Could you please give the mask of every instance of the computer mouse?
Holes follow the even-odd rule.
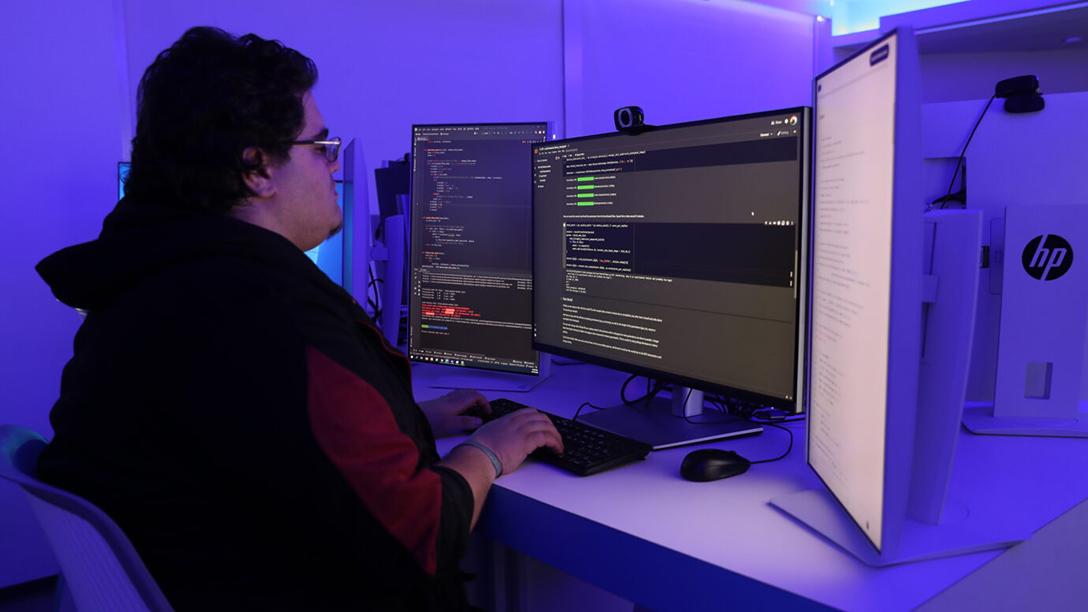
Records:
[[[688,481],[704,482],[722,479],[738,475],[747,471],[751,464],[749,460],[732,451],[717,449],[700,449],[690,453],[683,459],[680,470],[682,477]]]

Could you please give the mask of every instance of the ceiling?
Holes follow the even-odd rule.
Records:
[[[1088,5],[1003,19],[984,20],[934,28],[923,28],[917,31],[920,51],[924,53],[954,53],[1057,50],[1062,49],[1088,49]]]

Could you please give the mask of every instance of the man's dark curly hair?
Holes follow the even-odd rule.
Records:
[[[260,147],[274,163],[288,159],[291,141],[298,138],[304,123],[303,95],[317,83],[317,68],[309,58],[277,41],[266,40],[252,34],[237,37],[214,27],[193,27],[170,47],[160,53],[142,76],[137,95],[137,129],[132,145],[131,169],[125,186],[127,198],[181,208],[224,213],[252,194],[241,179],[247,167],[242,156],[247,147]]]

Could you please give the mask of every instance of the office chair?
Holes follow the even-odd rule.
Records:
[[[33,511],[51,544],[62,571],[63,580],[77,609],[81,611],[171,611],[171,607],[124,533],[107,515],[88,501],[39,481],[35,476],[38,457],[47,444],[37,433],[25,428],[14,426],[0,426],[0,476],[19,485],[26,494]]]

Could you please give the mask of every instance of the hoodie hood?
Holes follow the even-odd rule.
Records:
[[[185,211],[124,198],[105,219],[98,239],[63,249],[43,259],[35,268],[59,301],[75,308],[90,311],[110,303],[121,293],[169,267],[211,256],[234,256],[262,260],[271,265],[297,268],[331,283],[296,246],[281,235],[219,213]]]

